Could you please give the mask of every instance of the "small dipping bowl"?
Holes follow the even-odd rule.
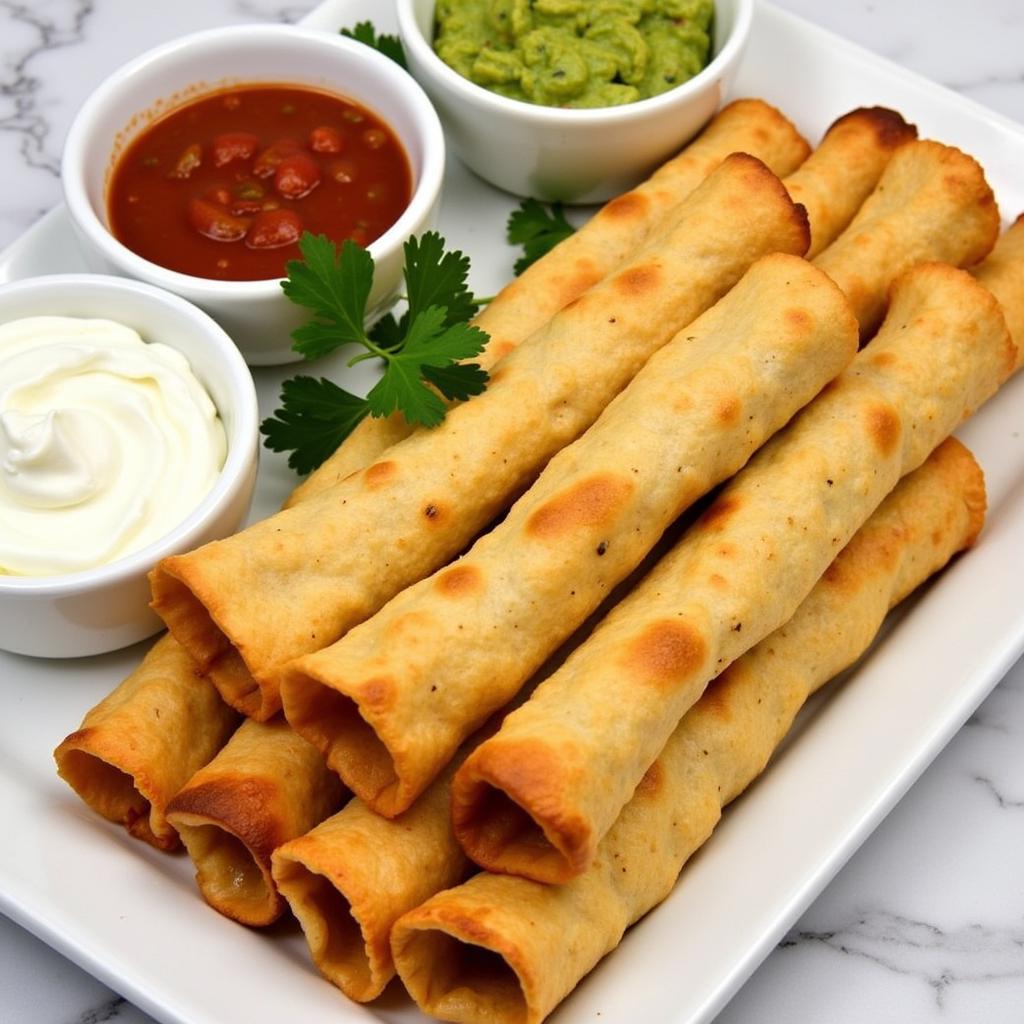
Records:
[[[114,72],[90,95],[74,119],[66,141],[61,165],[64,196],[88,266],[98,272],[130,276],[176,293],[210,313],[230,335],[250,365],[270,365],[298,361],[301,357],[291,349],[291,332],[311,315],[284,297],[278,280],[218,281],[169,270],[137,255],[110,233],[107,210],[107,188],[118,156],[153,121],[187,102],[236,86],[267,84],[307,87],[340,95],[373,112],[391,128],[406,151],[412,175],[411,201],[395,224],[367,247],[375,262],[374,284],[367,307],[371,318],[391,301],[401,281],[404,241],[435,225],[444,169],[445,141],[438,117],[423,91],[401,67],[369,47],[341,36],[283,25],[255,25],[202,31],[155,48]]]
[[[0,649],[27,655],[62,658],[97,654],[121,648],[154,634],[164,626],[149,607],[150,593],[147,574],[158,560],[230,534],[241,526],[251,502],[257,471],[258,415],[255,389],[250,372],[229,336],[206,314],[181,298],[145,284],[116,277],[84,274],[33,278],[0,286],[0,324],[38,315],[110,319],[135,329],[146,342],[161,342],[181,352],[216,406],[225,430],[227,446],[226,460],[210,492],[185,519],[158,540],[107,565],[51,576],[0,576]]]
[[[500,188],[517,195],[580,204],[602,202],[635,186],[700,130],[719,107],[737,70],[751,27],[754,0],[716,0],[711,59],[708,66],[690,80],[658,96],[619,106],[591,109],[573,109],[544,106],[506,98],[464,78],[440,59],[432,48],[435,0],[396,0],[399,29],[411,72],[428,94],[442,117],[452,148],[477,175]]]

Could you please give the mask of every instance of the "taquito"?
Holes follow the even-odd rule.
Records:
[[[165,851],[179,846],[178,834],[164,816],[168,802],[197,770],[213,758],[237,727],[238,715],[222,701],[212,684],[198,676],[194,662],[170,636],[165,635],[156,642],[137,669],[85,715],[80,728],[68,735],[54,751],[58,772],[87,805],[104,818],[124,826],[131,835]]]
[[[376,998],[395,974],[390,945],[391,929],[397,919],[436,893],[464,880],[471,868],[449,825],[450,785],[454,762],[421,796],[411,808],[393,820],[379,816],[357,797],[306,835],[287,842],[272,855],[273,879],[303,928],[313,961],[322,974],[352,999],[363,1002]]]
[[[481,537],[464,557],[407,589],[331,646],[291,663],[281,685],[285,714],[294,728],[317,746],[348,786],[380,814],[395,815],[409,806],[480,723],[509,700],[548,657],[639,563],[683,510],[735,471],[850,361],[857,349],[858,326],[841,292],[827,276],[799,257],[778,254],[761,258],[728,294],[659,350],[581,438],[559,452],[499,525]]]
[[[196,868],[196,880],[202,896],[215,910],[241,923],[254,926],[269,925],[280,915],[285,905],[272,882],[271,854],[278,846],[310,830],[339,807],[343,791],[337,777],[328,770],[320,753],[293,731],[281,717],[266,723],[245,720],[218,755],[189,780],[168,805],[167,818],[178,831]]]
[[[574,299],[611,272],[650,235],[663,229],[672,219],[674,209],[729,154],[742,151],[762,160],[780,178],[792,172],[806,159],[810,146],[777,109],[758,99],[738,99],[720,110],[698,137],[636,188],[611,200],[575,232],[504,287],[473,321],[491,337],[486,349],[473,360],[488,369]],[[389,447],[413,431],[402,415],[396,414],[386,418],[364,420],[330,459],[298,486],[286,502],[285,508],[317,493],[376,460]]]
[[[973,275],[993,293],[1003,309],[1011,336],[1018,349],[1018,370],[1024,357],[1024,214],[1021,214],[1014,222],[998,239],[992,251],[984,261],[972,270]]]
[[[902,476],[916,468],[964,417],[991,395],[1014,367],[1016,354],[996,299],[967,273],[943,264],[923,264],[904,274],[894,286],[890,312],[878,335],[825,391],[755,455],[666,556],[522,706],[507,716],[497,734],[476,748],[456,775],[452,800],[455,832],[472,859],[484,866],[547,881],[564,881],[586,870],[601,839],[680,719],[711,679],[746,650],[788,619],[835,555]]]
[[[948,441],[915,473],[903,481],[840,554],[790,620],[722,674],[683,719],[599,847],[597,858],[584,874],[564,886],[546,886],[517,877],[482,874],[435,897],[398,921],[393,934],[394,961],[407,988],[423,1011],[450,1021],[496,1024],[537,1024],[621,938],[625,929],[668,895],[683,865],[713,831],[723,808],[758,776],[809,694],[860,656],[875,635],[887,610],[976,537],[984,514],[984,485],[979,469],[959,442]]]
[[[811,242],[806,256],[810,260],[832,242],[849,224],[863,203],[874,189],[895,150],[916,137],[916,128],[908,123],[897,112],[881,107],[855,109],[835,121],[826,132],[819,145],[801,166],[783,180],[791,197],[807,209],[811,232]]]
[[[562,311],[503,360],[484,393],[453,408],[439,427],[412,435],[388,451],[387,457],[317,496],[197,551],[164,559],[152,572],[153,606],[204,670],[233,644],[262,690],[261,715],[279,705],[279,669],[289,660],[328,645],[402,589],[451,559],[528,485],[551,456],[582,433],[657,349],[725,293],[758,257],[773,251],[802,252],[809,238],[804,210],[792,203],[779,180],[757,159],[736,153],[725,160],[682,204],[678,226]],[[375,546],[368,550],[364,541],[372,525]]]
[[[992,249],[999,231],[999,215],[994,196],[977,161],[959,150],[927,139],[901,145],[887,163],[878,184],[844,232],[814,259],[815,265],[829,274],[846,294],[860,322],[862,337],[869,338],[884,316],[889,281],[919,262],[937,260],[965,268],[982,259]]]

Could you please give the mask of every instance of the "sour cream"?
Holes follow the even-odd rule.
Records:
[[[226,457],[226,434],[213,403],[182,354],[163,344],[146,342],[131,328],[109,320],[34,316],[0,325],[0,574],[40,576],[69,573],[109,563],[167,534],[194,510],[212,488]]]

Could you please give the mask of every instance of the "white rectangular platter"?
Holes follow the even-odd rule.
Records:
[[[914,601],[844,684],[802,717],[795,736],[759,783],[729,810],[708,846],[688,866],[670,899],[640,923],[555,1014],[553,1020],[689,1024],[712,1018],[1024,650],[1024,376],[1018,376],[959,433],[987,471],[991,514],[980,544]],[[6,824],[0,850],[0,909],[157,1018],[169,1024],[277,1024],[284,1019],[314,1024],[379,1020],[409,1022],[423,1019],[395,986],[368,1009],[349,1002],[314,973],[294,924],[259,934],[225,921],[199,901],[186,858],[160,855],[92,815],[56,777],[50,752],[86,711],[138,663],[141,647],[103,657],[71,662],[35,660],[0,653],[0,802]],[[761,6],[734,94],[764,97],[784,110],[814,142],[832,120],[853,107],[878,104],[894,107],[919,126],[921,135],[958,145],[983,163],[1007,221],[1024,209],[1024,129],[769,6]],[[473,258],[473,289],[490,294],[510,275],[513,255],[500,239],[513,200],[476,180],[452,159],[440,230]],[[0,257],[0,280],[83,268],[63,210],[57,208]],[[329,32],[370,17],[382,31],[394,28],[390,6],[371,0],[329,0],[306,21]],[[264,455],[254,518],[277,508],[293,482],[281,458]],[[273,410],[282,370],[257,372],[263,414]]]

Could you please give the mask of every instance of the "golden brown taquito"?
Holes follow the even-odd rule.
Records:
[[[167,818],[178,831],[196,868],[196,880],[202,896],[215,910],[241,923],[258,927],[272,923],[285,908],[271,878],[271,854],[278,846],[308,831],[338,808],[344,791],[335,775],[328,770],[320,753],[292,730],[281,717],[267,722],[244,721],[215,759],[194,774],[168,805]]]
[[[524,705],[507,716],[497,734],[476,748],[456,775],[452,800],[455,832],[472,858],[483,866],[549,881],[564,881],[586,870],[601,839],[679,720],[717,673],[790,617],[837,552],[905,473],[914,470],[962,419],[989,397],[1010,372],[1017,357],[996,299],[967,273],[943,264],[923,264],[905,274],[895,285],[889,314],[877,336],[830,385],[730,481],[702,517]]]
[[[507,703],[553,651],[595,610],[610,590],[635,569],[671,523],[698,498],[739,469],[756,450],[843,369],[856,352],[859,328],[842,294],[829,278],[800,257],[777,254],[761,258],[721,300],[658,351],[587,432],[556,455],[500,524],[479,539],[464,557],[407,589],[333,645],[291,663],[281,686],[285,713],[294,728],[316,745],[350,788],[379,813],[393,815],[406,809],[483,719]]]
[[[54,752],[59,774],[94,811],[111,821],[122,824],[130,834],[162,850],[173,850],[179,845],[178,834],[164,817],[168,802],[198,769],[212,759],[238,725],[238,715],[222,701],[214,687],[198,675],[194,662],[172,638],[165,634],[148,652],[141,665],[112,692],[86,714],[80,728],[64,739]]]
[[[972,270],[972,274],[993,293],[1003,309],[1011,335],[1018,349],[1018,370],[1024,360],[1024,213],[1000,236],[992,251],[984,261]]]
[[[683,719],[599,847],[596,859],[584,874],[564,886],[549,886],[511,876],[483,874],[436,896],[398,921],[393,934],[394,959],[403,982],[423,1011],[446,1020],[492,1024],[538,1024],[620,940],[625,929],[667,896],[684,864],[713,831],[723,808],[760,774],[808,695],[857,659],[874,638],[886,611],[975,538],[984,516],[984,479],[970,455],[957,441],[948,441],[915,473],[902,482],[835,560],[790,620],[723,673]]]
[[[682,204],[679,226],[571,304],[505,358],[483,394],[452,409],[439,427],[412,435],[388,451],[386,458],[318,495],[226,539],[162,561],[151,574],[155,608],[204,670],[233,644],[263,692],[264,712],[278,702],[279,670],[289,660],[332,643],[400,590],[452,558],[529,484],[550,457],[584,431],[657,349],[725,293],[758,257],[772,251],[802,252],[808,241],[806,218],[771,172],[753,157],[737,154],[728,157]],[[372,526],[374,545],[365,543]]]
[[[806,207],[811,230],[811,243],[806,256],[810,260],[832,242],[849,224],[863,203],[874,189],[895,150],[916,137],[917,131],[896,112],[882,107],[855,109],[832,124],[815,150],[801,166],[783,180],[792,198]]]
[[[473,360],[488,369],[574,299],[621,264],[650,234],[660,232],[670,223],[676,206],[730,153],[745,152],[762,160],[780,178],[794,171],[806,158],[810,147],[790,122],[776,109],[760,99],[739,99],[727,105],[714,117],[700,135],[638,187],[610,201],[584,225],[502,289],[473,321],[491,337],[486,349]],[[310,497],[376,460],[385,450],[413,432],[403,417],[398,414],[386,418],[364,420],[341,445],[336,453],[294,490],[284,507]]]
[[[272,856],[274,882],[303,928],[313,960],[320,972],[352,999],[363,1002],[376,998],[395,974],[389,941],[393,922],[437,892],[463,881],[471,868],[451,830],[449,808],[453,764],[422,795],[408,811],[393,819],[383,818],[357,798],[308,833],[283,845]]]
[[[869,337],[884,317],[888,284],[902,272],[920,262],[937,260],[965,268],[984,258],[994,245],[999,231],[999,216],[994,196],[977,161],[959,150],[927,139],[901,145],[891,157],[877,185],[844,232],[814,259],[815,265],[829,274],[846,294],[861,325],[862,338]]]

